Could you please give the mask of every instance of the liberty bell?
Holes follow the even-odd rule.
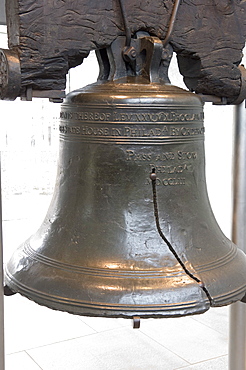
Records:
[[[100,69],[99,82],[69,93],[61,107],[60,124],[60,153],[56,185],[52,201],[46,217],[39,230],[18,248],[6,266],[5,277],[7,286],[14,292],[18,292],[36,302],[51,308],[81,315],[130,318],[137,317],[174,317],[203,313],[212,306],[228,305],[242,298],[246,290],[246,259],[244,253],[225,237],[216,222],[208,198],[205,178],[203,104],[198,95],[170,85],[168,78],[168,60],[162,56],[169,53],[168,47],[163,54],[163,45],[159,39],[139,33],[132,41],[131,48],[124,49],[124,38],[119,37],[110,47],[97,52]]]

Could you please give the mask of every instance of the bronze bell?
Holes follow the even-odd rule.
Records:
[[[223,235],[213,215],[207,194],[204,165],[204,143],[203,104],[198,96],[169,84],[167,78],[167,67],[162,59],[162,43],[153,37],[140,37],[134,41],[138,57],[126,62],[116,52],[121,41],[110,49],[97,52],[101,66],[100,81],[69,94],[61,107],[60,152],[57,180],[53,198],[45,220],[39,230],[16,251],[6,267],[6,283],[10,289],[51,308],[82,315],[113,317],[171,317],[202,313],[212,306],[226,305],[241,299],[246,291],[246,263],[245,254]]]

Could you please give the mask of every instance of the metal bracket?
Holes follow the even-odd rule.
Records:
[[[241,73],[241,85],[240,92],[238,96],[235,101],[232,102],[232,104],[237,105],[241,104],[246,98],[246,68],[245,70],[244,65],[241,65],[238,67]]]
[[[65,91],[55,90],[33,90],[31,86],[30,86],[26,88],[26,90],[25,95],[21,95],[21,100],[24,101],[32,101],[33,98],[49,98],[50,101],[56,103],[62,103],[64,98],[66,97]]]
[[[197,95],[201,98],[202,102],[206,103],[207,102],[212,102],[214,106],[215,105],[227,105],[228,103],[227,98],[225,97],[219,97],[214,95],[210,95],[202,94],[198,93],[200,94],[195,94]]]
[[[129,47],[125,47],[125,37],[119,37],[106,49],[97,50],[96,53],[100,69],[99,80],[103,80],[114,81],[123,78],[140,76],[152,83],[158,83],[162,82],[166,83],[170,83],[168,76],[168,69],[172,55],[172,49],[170,45],[163,49],[163,43],[159,38],[150,36],[147,32],[138,32],[131,40],[131,44]]]
[[[140,317],[138,316],[134,316],[133,319],[133,328],[135,329],[139,329],[140,327]]]

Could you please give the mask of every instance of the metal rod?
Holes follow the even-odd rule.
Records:
[[[124,4],[122,0],[118,0],[119,2],[121,12],[124,26],[126,38],[126,44],[125,44],[128,48],[131,44],[131,31],[129,26],[125,9]]]
[[[173,33],[174,24],[176,20],[177,14],[180,4],[181,0],[175,0],[174,6],[173,9],[170,20],[169,24],[169,28],[168,29],[167,34],[163,42],[163,47],[165,48],[169,41],[171,37],[172,31]]]
[[[241,249],[246,253],[246,170],[246,110],[244,104],[235,106],[235,122],[234,145],[234,155],[233,194],[233,213],[232,236],[232,241]],[[229,344],[229,370],[246,370],[246,303],[238,302],[231,306],[230,311]]]
[[[4,370],[5,366],[5,361],[4,340],[4,292],[3,273],[3,254],[2,223],[2,200],[1,179],[1,152],[0,155],[0,370]]]

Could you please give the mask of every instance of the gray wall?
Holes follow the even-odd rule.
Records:
[[[0,0],[0,25],[2,25],[6,24],[5,8],[5,0]]]

